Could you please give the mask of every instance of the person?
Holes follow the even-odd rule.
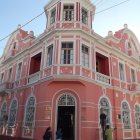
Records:
[[[2,134],[4,135],[6,132],[6,130],[8,126],[8,116],[6,112],[3,114],[3,119],[2,117],[3,123],[3,127]]]
[[[60,127],[56,132],[56,140],[62,140],[62,134],[63,136],[62,130]]]
[[[51,140],[52,139],[52,135],[51,128],[50,125],[46,130],[44,135],[43,136],[43,140]]]
[[[114,130],[112,127],[111,129],[109,125],[108,125],[107,124],[105,132],[106,140],[113,140],[113,135],[112,137]],[[116,129],[116,128],[115,127],[115,129]]]

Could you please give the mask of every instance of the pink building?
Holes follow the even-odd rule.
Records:
[[[44,8],[47,19],[46,29],[39,37],[35,37],[33,31],[27,32],[21,29],[20,26],[13,32],[7,43],[3,54],[0,60],[0,139],[4,140],[7,136],[11,140],[14,136],[23,139],[27,138],[30,139],[41,140],[47,127],[51,125],[52,131],[52,139],[55,140],[56,136],[55,134],[57,129],[61,127],[63,131],[63,140],[102,140],[102,131],[100,122],[100,116],[103,112],[106,116],[106,124],[118,128],[114,131],[113,140],[140,139],[140,56],[140,45],[134,33],[124,25],[124,28],[118,31],[114,34],[109,30],[107,37],[104,38],[94,32],[92,25],[95,12],[95,7],[90,0],[75,0],[71,1],[65,0],[51,0]]]

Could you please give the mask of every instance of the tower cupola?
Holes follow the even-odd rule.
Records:
[[[53,29],[68,28],[79,28],[83,26],[84,26],[87,28],[92,29],[92,24],[94,16],[95,11],[95,7],[91,2],[90,0],[75,0],[71,1],[65,0],[51,0],[44,8],[47,19],[46,29],[49,31]]]

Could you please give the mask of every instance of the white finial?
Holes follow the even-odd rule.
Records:
[[[30,31],[29,35],[32,36],[34,36],[34,32],[32,31]]]
[[[21,24],[18,24],[18,27],[16,28],[20,29],[21,28]]]
[[[128,26],[127,24],[124,24],[124,27],[125,29],[129,27]]]
[[[112,36],[113,34],[112,30],[111,32],[110,30],[108,33],[108,36]]]

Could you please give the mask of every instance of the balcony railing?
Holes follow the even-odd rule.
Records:
[[[110,77],[106,75],[96,72],[96,80],[101,83],[108,85],[110,85]]]
[[[9,82],[3,82],[5,83],[1,83],[0,86],[0,93],[4,94],[5,92],[6,94],[6,90],[11,89],[13,88],[11,83]]]
[[[40,81],[40,72],[36,72],[38,73],[35,73],[31,75],[29,75],[28,80],[28,84],[31,84],[37,82],[39,79]]]

